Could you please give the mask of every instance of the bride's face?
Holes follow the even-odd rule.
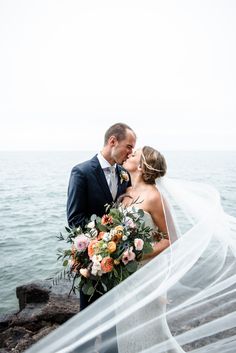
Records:
[[[136,172],[138,169],[139,164],[140,166],[141,153],[141,149],[137,149],[139,150],[134,151],[124,163],[123,165],[128,171],[132,173],[132,172]]]

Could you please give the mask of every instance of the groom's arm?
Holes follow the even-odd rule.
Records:
[[[68,190],[67,211],[67,215],[68,225],[71,227],[76,227],[81,226],[82,228],[85,224],[86,219],[87,201],[87,196],[86,192],[87,188],[87,181],[85,176],[78,166],[75,166],[72,170],[69,182]]]

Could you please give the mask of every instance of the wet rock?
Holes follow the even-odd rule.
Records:
[[[39,283],[33,283],[26,285],[20,286],[16,288],[16,295],[18,299],[19,303],[20,310],[24,309],[27,304],[32,303],[46,303],[49,299],[50,288],[50,284],[46,282],[47,283],[41,283],[37,282]]]
[[[6,353],[11,352],[20,353],[24,351],[37,341],[51,332],[74,315],[79,312],[79,298],[73,293],[68,297],[71,287],[71,282],[62,279],[57,285],[53,285],[51,280],[44,280],[17,287],[16,294],[19,301],[19,312],[0,316],[0,353]]]

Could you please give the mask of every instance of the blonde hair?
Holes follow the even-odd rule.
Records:
[[[167,166],[166,161],[164,157],[160,152],[149,146],[144,146],[141,151],[141,154],[140,165],[143,171],[142,175],[144,180],[147,184],[155,184],[155,180],[160,177],[164,176],[166,174]]]

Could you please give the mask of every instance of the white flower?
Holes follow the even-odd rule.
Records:
[[[92,221],[87,224],[87,228],[91,228],[89,229],[95,228],[95,223],[96,222]]]
[[[103,240],[107,242],[111,240],[112,236],[112,235],[106,232],[103,237]]]
[[[82,268],[84,269],[80,269],[80,273],[83,277],[88,278],[90,275],[90,273],[88,269]]]
[[[114,228],[110,230],[110,234],[112,238],[116,233],[116,230]]]
[[[92,258],[93,263],[96,263],[101,261],[102,260],[102,256],[100,255],[93,255]]]
[[[125,241],[127,240],[127,236],[125,235],[123,235],[122,240]]]
[[[98,235],[98,231],[94,228],[90,230],[90,233],[93,238],[97,236]]]
[[[94,262],[92,266],[91,273],[96,276],[97,275],[101,276],[102,275],[101,266],[100,262],[98,261],[99,262]]]
[[[125,221],[125,225],[132,229],[134,229],[136,226],[132,219],[130,217],[126,217]]]

